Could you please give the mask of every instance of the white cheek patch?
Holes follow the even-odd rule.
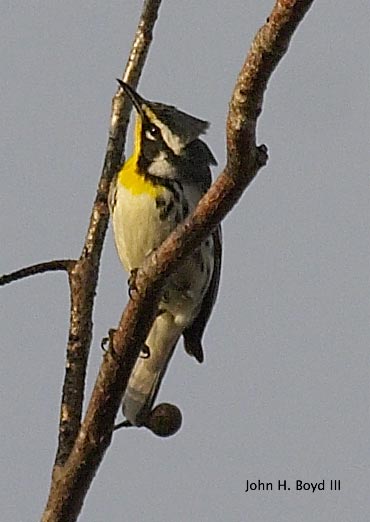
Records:
[[[149,174],[159,177],[170,178],[174,179],[176,176],[176,170],[174,166],[169,162],[168,162],[166,153],[162,150],[154,159],[149,166],[148,170]]]

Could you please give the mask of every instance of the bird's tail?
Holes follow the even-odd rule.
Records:
[[[126,390],[123,399],[122,406],[124,415],[129,422],[134,425],[140,425],[142,417],[151,410],[159,388],[160,384],[172,355],[176,344],[182,332],[183,328],[175,324],[173,316],[168,312],[162,312],[155,320],[149,333],[145,344],[148,350],[148,353],[138,358],[130,376]]]

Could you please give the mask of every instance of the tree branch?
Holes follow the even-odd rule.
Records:
[[[151,324],[165,279],[178,265],[182,259],[201,243],[234,205],[268,159],[265,146],[257,147],[255,139],[256,122],[261,111],[264,91],[273,71],[287,50],[291,36],[314,0],[278,0],[264,26],[258,31],[238,78],[231,101],[227,124],[227,137],[228,159],[225,169],[201,201],[190,218],[176,229],[138,272],[136,282],[137,292],[127,305],[113,339],[112,346],[104,357],[84,420],[73,448],[58,480],[54,481],[47,508],[42,522],[75,520],[82,505],[83,499],[111,440],[114,421],[128,379]]]
[[[65,518],[58,518],[59,511],[56,507],[61,501],[55,487],[63,472],[63,467],[71,451],[79,430],[81,420],[87,362],[92,336],[92,315],[98,277],[101,253],[109,219],[108,198],[110,184],[121,164],[131,104],[119,93],[119,88],[112,101],[112,108],[108,142],[103,168],[91,214],[89,225],[81,255],[69,273],[71,296],[70,323],[66,359],[66,369],[61,402],[58,448],[53,471],[51,488],[47,505],[42,521],[59,520],[75,520],[82,505],[83,495],[79,497],[80,504],[74,506],[74,513]],[[139,22],[123,77],[124,81],[136,87],[146,58],[152,38],[152,32],[162,0],[145,0]]]
[[[27,267],[21,269],[16,271],[9,274],[6,274],[0,277],[0,286],[4,286],[12,282],[28,277],[50,271],[65,271],[69,273],[77,261],[68,259],[69,260],[54,260],[40,263]]]

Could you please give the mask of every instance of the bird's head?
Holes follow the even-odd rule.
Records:
[[[133,104],[137,114],[136,119],[134,154],[137,158],[140,169],[158,176],[165,175],[160,172],[164,164],[173,165],[185,157],[189,147],[201,134],[205,133],[209,125],[207,122],[185,113],[172,106],[161,103],[148,101],[141,97],[132,87],[120,80],[117,80],[124,93],[129,97]],[[215,163],[211,159],[208,163]]]

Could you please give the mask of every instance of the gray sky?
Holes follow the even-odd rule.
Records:
[[[370,7],[368,1],[349,2],[317,1],[293,39],[289,51],[270,82],[258,128],[259,142],[268,144],[270,160],[224,224],[224,262],[219,299],[205,337],[206,361],[200,366],[178,347],[158,399],[176,403],[183,412],[184,426],[175,437],[163,441],[144,429],[117,433],[87,497],[80,520],[84,522],[155,521],[201,522],[222,521],[366,521],[369,513],[369,261],[369,191],[370,71],[368,26]],[[0,274],[38,261],[79,256],[104,155],[112,94],[127,57],[141,7],[141,1],[2,1],[0,18],[2,88],[0,92],[1,216]],[[69,308],[68,286],[64,274],[47,274],[0,289],[2,342],[1,387],[0,501],[3,521],[24,522],[38,520],[46,499],[55,451]],[[212,123],[207,140],[222,169],[225,155],[224,126],[230,92],[253,36],[270,11],[273,1],[163,1],[148,62],[138,91],[147,98],[173,104]],[[94,319],[94,335],[87,386],[91,389],[101,357],[100,339],[117,323],[127,298],[126,277],[119,264],[109,230],[103,256]],[[295,491],[295,480],[315,482],[325,479],[327,490],[315,493]],[[244,492],[246,480],[273,481],[273,492]],[[341,479],[341,492],[329,492],[329,479]],[[277,492],[277,480],[288,480],[291,492]]]

